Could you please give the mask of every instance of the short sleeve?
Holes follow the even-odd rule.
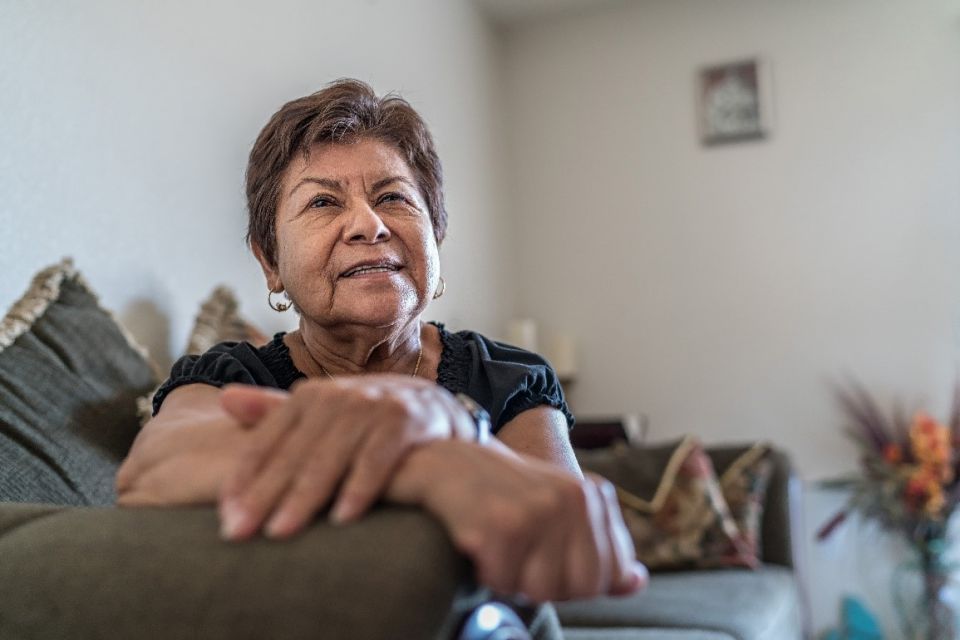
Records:
[[[566,402],[558,376],[548,362],[536,353],[494,341],[474,332],[447,333],[441,329],[441,336],[451,353],[451,361],[446,369],[438,371],[438,382],[454,391],[463,391],[490,412],[494,432],[524,411],[540,406],[549,406],[560,410],[566,418],[568,427],[572,427],[575,420]]]
[[[274,387],[279,386],[275,377],[261,359],[256,348],[245,342],[225,342],[216,345],[202,355],[186,355],[177,360],[172,367],[170,376],[159,388],[153,397],[153,416],[157,414],[166,396],[175,389],[183,385],[199,383],[220,387],[230,383],[238,383]]]

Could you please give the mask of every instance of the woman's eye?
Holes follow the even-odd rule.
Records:
[[[379,200],[380,203],[387,202],[406,202],[406,199],[403,194],[395,192],[391,192],[382,195]]]
[[[318,196],[310,201],[310,206],[314,208],[328,207],[334,204],[330,198],[323,196]]]

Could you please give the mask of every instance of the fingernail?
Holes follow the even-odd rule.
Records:
[[[354,508],[353,501],[347,498],[341,498],[336,503],[332,509],[330,515],[330,521],[335,524],[342,524],[348,521],[353,516]]]
[[[289,518],[283,513],[274,516],[269,520],[265,528],[266,535],[271,538],[275,538],[283,535],[289,527]]]
[[[234,539],[237,535],[243,523],[244,517],[244,513],[236,504],[231,501],[223,504],[220,509],[221,526],[220,533],[223,538],[229,540]]]
[[[638,586],[642,586],[646,585],[649,581],[649,572],[647,568],[644,564],[638,562],[635,563],[633,568],[637,583]]]

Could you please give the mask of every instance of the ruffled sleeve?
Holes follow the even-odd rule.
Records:
[[[557,375],[548,362],[536,353],[494,341],[474,332],[466,331],[451,333],[440,327],[441,339],[444,345],[444,356],[438,370],[438,382],[453,392],[463,392],[470,396],[490,413],[494,432],[524,411],[540,406],[548,406],[559,409],[564,415],[570,428],[576,422],[567,404]]]
[[[202,355],[186,355],[177,360],[172,367],[170,376],[160,387],[153,397],[153,415],[157,414],[164,400],[169,393],[180,386],[197,383],[220,387],[230,383],[238,383],[279,388],[289,388],[291,380],[278,380],[277,366],[270,366],[270,357],[283,355],[275,352],[285,348],[282,342],[282,334],[278,334],[270,344],[260,350],[245,342],[224,342],[216,345]]]

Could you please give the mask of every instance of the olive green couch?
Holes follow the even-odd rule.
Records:
[[[69,507],[7,503],[0,506],[0,638],[7,640],[75,639],[202,640],[354,638],[368,640],[384,638],[437,639],[458,638],[464,622],[490,595],[472,584],[470,565],[453,549],[439,524],[415,509],[380,508],[356,525],[337,527],[320,522],[295,539],[281,543],[260,539],[236,545],[220,541],[213,509],[119,509],[111,507]],[[559,638],[553,611],[544,608],[536,619],[531,611],[524,617],[534,638]]]
[[[540,639],[560,638],[554,610],[503,609],[473,582],[473,571],[435,520],[417,509],[380,506],[358,523],[339,528],[319,519],[303,534],[285,543],[261,539],[231,544],[220,540],[214,508],[122,509],[115,507],[114,474],[138,432],[137,400],[156,386],[158,375],[143,351],[103,308],[68,260],[39,272],[27,292],[0,321],[0,639],[5,640],[215,640],[323,638],[373,640],[388,638],[444,640],[462,637],[461,627],[480,611],[498,613],[481,619],[489,627],[514,621]],[[463,640],[486,637],[475,632]]]

